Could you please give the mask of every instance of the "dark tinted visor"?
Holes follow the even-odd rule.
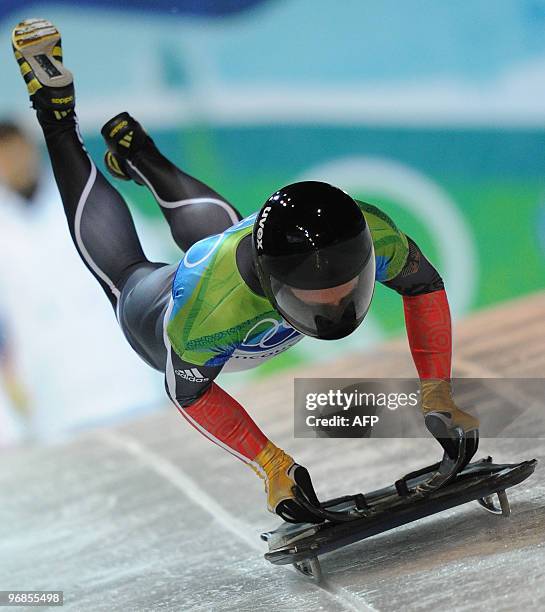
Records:
[[[286,284],[303,289],[326,288],[349,281],[357,276],[373,254],[372,241],[368,226],[354,236],[326,247],[320,248],[309,248],[308,239],[302,240],[300,244],[293,238],[293,252],[289,255],[275,254],[260,256],[260,264],[263,270],[272,277],[283,279]]]
[[[348,281],[322,291],[304,290],[289,285],[271,276],[270,284],[276,307],[280,313],[294,328],[308,336],[323,339],[337,339],[347,336],[355,330],[363,320],[369,308],[373,296],[375,280],[375,259],[372,253],[367,262],[357,275]]]

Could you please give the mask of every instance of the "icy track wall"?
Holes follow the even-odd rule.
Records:
[[[326,610],[407,610],[544,609],[545,585],[543,578],[544,480],[542,467],[526,482],[511,490],[512,518],[503,520],[487,514],[474,503],[414,523],[326,556],[321,562],[329,581],[322,587],[311,585],[290,569],[271,566],[263,558],[264,547],[258,534],[274,526],[276,520],[265,511],[262,484],[243,464],[202,438],[174,411],[86,435],[64,446],[3,453],[0,471],[0,486],[3,493],[0,508],[1,588],[64,590],[66,610],[186,610],[289,611]],[[348,376],[413,376],[413,370],[405,341],[383,345],[370,357],[339,360],[332,366],[307,368],[248,387],[237,395],[271,438],[294,454],[312,473],[319,495],[323,498],[376,488],[438,458],[438,446],[432,439],[293,440],[293,375],[317,377]],[[545,367],[545,293],[477,314],[459,326],[456,335],[455,374],[466,377],[541,377]],[[544,440],[506,438],[482,441],[479,456],[490,454],[503,463],[536,457],[545,463]]]

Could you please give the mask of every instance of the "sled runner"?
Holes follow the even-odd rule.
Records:
[[[367,493],[346,496],[322,502],[319,512],[325,521],[320,524],[294,524],[284,523],[275,530],[261,534],[261,538],[268,543],[269,552],[264,555],[266,559],[276,565],[292,564],[307,577],[319,582],[322,576],[318,556],[419,519],[475,500],[489,512],[508,517],[511,511],[505,490],[520,483],[534,472],[538,460],[525,461],[515,464],[493,464],[491,456],[469,464],[448,483],[430,492],[423,491],[419,485],[429,481],[431,474],[436,473],[439,463],[408,474],[390,486]]]

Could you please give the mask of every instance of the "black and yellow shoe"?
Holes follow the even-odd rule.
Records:
[[[113,177],[123,180],[133,180],[140,185],[144,184],[142,180],[130,166],[129,162],[141,150],[143,145],[151,140],[140,124],[126,112],[122,112],[111,119],[102,127],[101,132],[108,148],[104,158],[106,167]]]
[[[253,461],[261,468],[251,467],[265,482],[265,488],[267,496],[267,506],[269,511],[278,515],[287,522],[296,523],[317,523],[323,520],[310,512],[298,501],[297,497],[302,496],[311,505],[319,508],[320,504],[313,487],[309,473],[304,467],[294,462],[293,458],[269,441],[265,447]]]
[[[106,168],[111,175],[115,178],[126,181],[130,181],[132,177],[130,176],[129,171],[125,163],[122,159],[118,159],[114,154],[107,150],[104,155],[104,161]]]
[[[28,19],[18,24],[14,29],[12,35],[12,44],[15,57],[19,65],[21,73],[27,85],[28,91],[33,107],[40,110],[52,111],[56,119],[61,119],[72,113],[75,105],[75,98],[72,73],[63,66],[62,59],[62,50],[60,33],[51,22],[41,19]]]

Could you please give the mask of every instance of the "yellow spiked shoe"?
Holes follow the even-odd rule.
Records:
[[[14,29],[12,35],[12,44],[15,58],[19,65],[21,73],[26,83],[29,95],[34,108],[53,111],[56,118],[61,119],[71,113],[75,104],[75,99],[72,73],[63,66],[62,59],[62,50],[60,33],[52,23],[43,19],[29,19],[19,23]]]

